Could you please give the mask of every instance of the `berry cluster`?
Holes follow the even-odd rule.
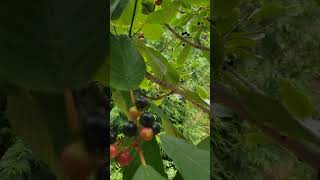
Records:
[[[117,136],[114,132],[110,131],[110,158],[111,160],[116,158],[117,161],[121,167],[127,166],[131,163],[132,159],[130,148],[132,148],[138,152],[140,151],[139,142],[144,141],[151,141],[156,134],[160,133],[160,125],[155,120],[153,116],[150,112],[144,111],[148,106],[148,101],[142,97],[138,97],[135,102],[135,106],[133,106],[129,109],[128,114],[129,121],[125,124],[122,130],[125,138],[121,139],[117,141]],[[129,141],[129,146],[124,145],[125,140]]]
[[[186,32],[182,32],[181,35],[184,36],[186,35],[188,38],[190,35],[190,33]]]

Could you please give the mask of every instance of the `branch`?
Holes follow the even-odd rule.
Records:
[[[138,0],[135,0],[134,8],[131,22],[129,33],[129,37],[131,38],[132,30],[135,16],[137,5]]]
[[[232,92],[226,87],[219,83],[212,85],[213,89],[210,91],[214,92],[213,98],[217,103],[221,103],[227,107],[231,108],[235,112],[242,118],[240,119],[245,119],[249,122],[257,127],[265,134],[279,144],[280,144],[294,154],[300,159],[304,161],[310,165],[316,170],[320,169],[320,153],[313,151],[298,141],[295,140],[283,135],[275,130],[271,128],[258,123],[250,117],[250,114],[246,111],[242,105],[239,100],[234,97]]]
[[[160,96],[154,97],[147,96],[147,95],[142,93],[141,95],[149,99],[154,100],[158,100],[170,95],[174,93],[174,91],[171,91],[171,92],[164,94]]]
[[[206,47],[200,44],[197,44],[183,37],[173,29],[169,26],[171,25],[165,24],[164,25],[165,27],[179,39],[184,42],[190,45],[195,48],[206,51],[210,51],[210,48],[208,47]]]
[[[186,98],[197,107],[203,111],[204,112],[210,115],[210,110],[206,107],[194,101],[195,100],[188,99],[186,94],[180,89],[176,87],[177,86],[170,83],[157,79],[156,77],[151,74],[147,72],[146,73],[146,77],[147,79],[160,85],[165,88],[169,89],[175,92],[175,93],[180,95]]]

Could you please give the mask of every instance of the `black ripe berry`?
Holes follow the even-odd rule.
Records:
[[[160,127],[159,123],[155,122],[154,122],[152,126],[152,129],[155,136],[157,134],[160,133]]]
[[[190,33],[187,33],[187,36],[190,36]]]
[[[108,145],[108,137],[107,135],[108,129],[106,121],[104,117],[98,113],[90,115],[89,115],[84,123],[82,130],[82,135],[85,143],[89,151],[93,151],[102,150]]]
[[[185,43],[183,43],[182,46],[185,46]]]
[[[140,110],[141,110],[147,107],[148,106],[148,102],[146,98],[142,97],[138,97],[136,100],[136,107]]]
[[[181,35],[183,36],[185,33],[186,32],[182,32]]]
[[[110,131],[110,144],[114,144],[116,141],[117,140],[117,136],[114,132]]]
[[[131,137],[135,136],[137,133],[137,128],[136,124],[133,123],[133,122],[129,122],[126,124],[125,125],[123,129],[123,132],[126,136]]]
[[[154,123],[154,119],[151,113],[147,112],[143,113],[140,117],[140,123],[145,127],[152,127],[152,126]]]
[[[197,25],[200,25],[200,22],[198,22]]]

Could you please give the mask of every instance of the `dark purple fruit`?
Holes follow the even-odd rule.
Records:
[[[159,133],[160,133],[160,127],[159,123],[155,122],[152,126],[152,128],[154,135],[155,135]]]
[[[148,102],[146,98],[142,97],[138,97],[136,100],[136,107],[140,110],[142,110],[148,106]]]
[[[131,137],[135,136],[137,133],[137,128],[136,124],[133,123],[133,122],[129,122],[126,124],[125,125],[123,129],[123,132],[126,136]]]
[[[154,119],[152,114],[148,112],[144,112],[140,117],[140,123],[145,127],[149,127],[151,128],[154,123]]]

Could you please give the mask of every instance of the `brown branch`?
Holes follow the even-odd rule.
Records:
[[[169,26],[171,25],[165,24],[164,25],[165,27],[179,39],[184,42],[190,45],[195,48],[206,51],[210,51],[210,48],[208,47],[206,47],[200,44],[197,44],[183,37],[178,33],[171,27]]]
[[[174,85],[170,83],[163,81],[157,78],[151,74],[147,72],[146,73],[146,78],[151,81],[156,83],[167,89],[169,89],[175,92],[175,93],[180,95],[186,98],[187,99],[197,107],[203,111],[204,112],[208,114],[210,114],[210,109],[198,103],[191,99],[188,99],[186,93]]]
[[[147,95],[142,93],[141,95],[149,99],[154,100],[158,100],[170,95],[174,93],[174,91],[171,91],[171,92],[164,94],[160,96],[154,97],[147,96]]]
[[[250,115],[244,108],[240,102],[234,97],[232,92],[227,88],[219,83],[217,83],[212,86],[213,87],[212,92],[214,92],[213,97],[214,101],[222,104],[231,109],[238,114],[241,118],[246,120],[257,127],[265,134],[276,142],[284,147],[294,154],[300,159],[311,165],[314,169],[319,170],[320,168],[320,153],[313,151],[305,146],[300,142],[283,135],[275,130],[269,127],[263,125],[252,119]]]

